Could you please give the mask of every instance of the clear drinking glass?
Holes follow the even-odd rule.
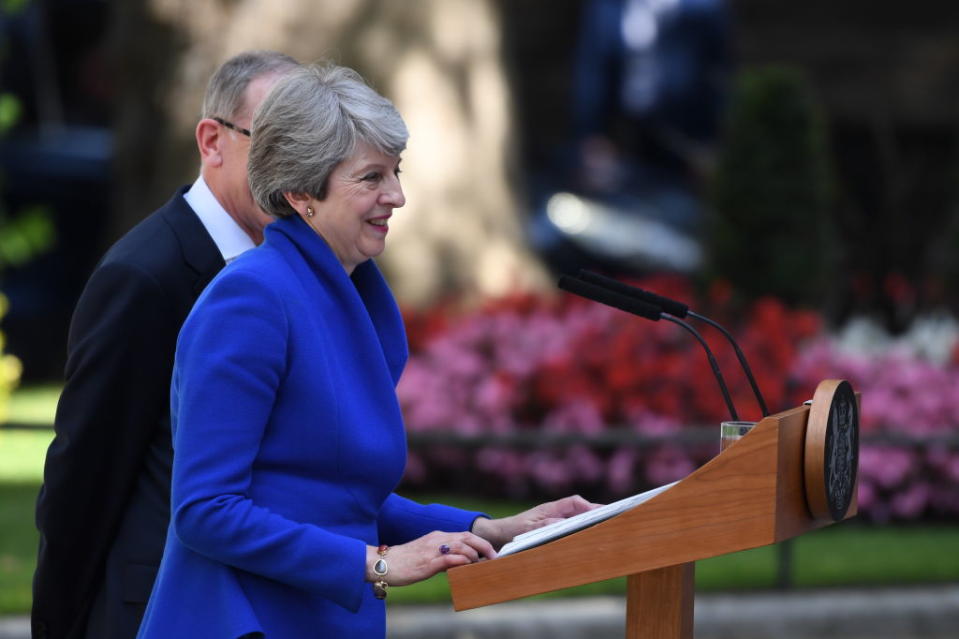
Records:
[[[748,433],[756,424],[756,422],[750,421],[725,421],[721,423],[721,443],[720,452],[723,452],[728,447]]]

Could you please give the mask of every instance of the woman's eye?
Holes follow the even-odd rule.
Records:
[[[398,166],[395,170],[394,168],[394,175],[398,177],[402,172],[402,171]]]
[[[380,180],[380,174],[375,172],[371,172],[363,176],[362,180],[371,182]]]

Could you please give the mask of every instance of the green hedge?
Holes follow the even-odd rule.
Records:
[[[745,70],[739,74],[731,96],[711,197],[713,213],[706,241],[710,275],[728,280],[736,291],[751,298],[771,294],[791,303],[812,304],[821,301],[835,247],[835,233],[830,222],[833,182],[824,121],[805,76],[793,67],[772,66]]]

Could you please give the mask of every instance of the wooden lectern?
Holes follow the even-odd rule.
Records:
[[[627,575],[626,637],[632,639],[691,639],[693,635],[694,561],[779,542],[856,514],[855,477],[858,460],[858,403],[846,381],[826,380],[820,384],[812,403],[766,417],[743,438],[672,487],[644,503],[613,518],[554,541],[498,559],[451,569],[448,573],[454,607],[458,611]],[[844,509],[830,513],[827,504],[834,505],[837,491]],[[846,402],[840,402],[838,389],[845,392]],[[838,427],[846,428],[839,437]]]

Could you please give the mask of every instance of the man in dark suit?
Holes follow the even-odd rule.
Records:
[[[56,414],[56,435],[48,451],[37,511],[40,546],[34,584],[32,623],[34,639],[131,639],[135,636],[158,569],[168,527],[172,454],[169,420],[169,386],[177,333],[198,295],[225,263],[262,240],[262,229],[271,219],[256,206],[249,191],[246,170],[250,125],[254,111],[275,81],[298,62],[276,52],[249,52],[228,60],[211,78],[196,136],[201,162],[200,177],[121,238],[99,262],[79,300],[70,326],[65,385]]]

